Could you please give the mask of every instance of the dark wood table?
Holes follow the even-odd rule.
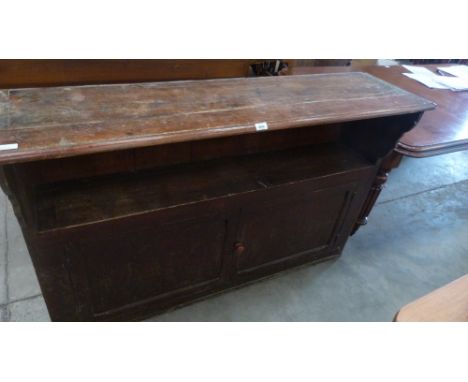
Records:
[[[468,92],[454,92],[450,90],[431,89],[422,84],[403,75],[407,70],[401,66],[365,66],[361,67],[294,67],[291,75],[363,71],[390,83],[434,102],[438,105],[436,109],[426,112],[422,117],[414,129],[404,134],[394,149],[383,162],[373,187],[355,228],[355,232],[360,225],[366,224],[367,218],[375,203],[387,179],[389,172],[398,166],[403,156],[419,158],[449,153],[468,149]],[[423,65],[435,73],[437,67],[445,65]]]

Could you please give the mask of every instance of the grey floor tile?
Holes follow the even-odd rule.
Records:
[[[378,202],[394,199],[404,196],[428,190],[468,179],[468,150],[465,151],[425,158],[416,158],[404,157],[399,167],[391,171],[386,185],[379,198]]]
[[[8,305],[10,312],[10,321],[35,322],[44,322],[51,321],[44,301],[42,296],[15,302]]]
[[[378,205],[367,225],[351,238],[346,249],[344,259],[354,268],[358,270],[359,276],[369,281],[369,287],[389,304],[399,308],[416,298],[459,277],[468,272],[468,181],[466,181],[412,197]]]
[[[38,281],[18,222],[13,212],[11,205],[9,203],[7,210],[7,228],[9,245],[8,246],[8,271],[9,293],[9,301],[13,301],[26,298],[37,295],[41,293]]]
[[[6,314],[6,306],[0,306],[0,322],[2,322],[7,321]]]
[[[7,299],[6,272],[6,260],[8,244],[6,238],[6,197],[0,188],[0,305],[7,303]]]
[[[224,293],[156,317],[148,321],[166,321],[290,321],[291,319],[287,313],[287,306],[284,302],[280,303],[281,298],[276,285],[266,281],[260,283]]]

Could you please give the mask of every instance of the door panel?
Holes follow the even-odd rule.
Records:
[[[155,299],[170,299],[180,294],[190,294],[190,290],[205,289],[211,284],[215,285],[221,282],[224,267],[223,254],[227,231],[227,221],[222,214],[198,216],[196,215],[189,218],[169,220],[156,214],[153,219],[146,218],[144,228],[136,222],[134,230],[121,230],[117,224],[110,235],[97,235],[91,240],[80,240],[69,254],[74,260],[75,267],[74,272],[78,277],[78,282],[86,281],[86,285],[81,289],[87,291],[85,298],[91,301],[93,309],[92,314],[100,314],[113,310],[119,310]]]
[[[238,274],[260,271],[262,267],[266,267],[286,261],[297,256],[310,254],[311,258],[323,252],[329,254],[333,249],[334,243],[353,198],[358,182],[335,186],[329,188],[315,189],[311,186],[298,185],[291,188],[280,197],[272,199],[265,197],[265,201],[253,204],[243,209],[238,236],[238,244],[242,245],[242,251],[237,250],[236,258]]]

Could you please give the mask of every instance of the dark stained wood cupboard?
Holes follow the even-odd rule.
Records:
[[[362,73],[306,76],[188,81],[136,84],[65,87],[0,91],[0,145],[18,145],[0,151],[1,183],[13,205],[24,234],[52,320],[134,320],[143,318],[214,293],[300,265],[329,259],[340,255],[367,197],[374,187],[380,161],[395,145],[401,135],[413,127],[424,111],[434,107],[433,103]]]

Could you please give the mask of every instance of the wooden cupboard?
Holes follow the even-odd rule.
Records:
[[[52,320],[120,320],[139,319],[205,296],[302,264],[325,260],[339,255],[374,184],[380,161],[394,146],[402,134],[412,128],[424,110],[435,107],[432,103],[364,74],[349,73],[338,75],[166,82],[161,83],[13,90],[3,93],[3,125],[0,131],[0,144],[18,143],[18,149],[0,151],[2,186],[12,202],[22,227]]]

